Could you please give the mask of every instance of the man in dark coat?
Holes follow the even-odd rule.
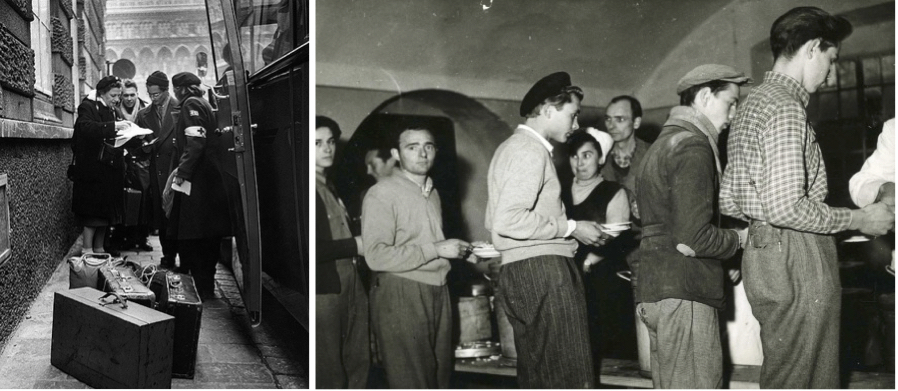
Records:
[[[741,85],[752,80],[730,66],[709,64],[700,66],[686,74],[678,83],[677,92],[681,96],[680,105],[673,108],[656,142],[649,148],[637,170],[636,192],[643,225],[643,235],[638,254],[641,266],[638,271],[639,283],[636,287],[637,312],[649,329],[653,383],[656,388],[721,388],[723,362],[717,311],[725,306],[724,275],[721,261],[733,256],[745,240],[746,230],[719,229],[719,214],[715,202],[722,173],[717,145],[720,131],[726,128],[735,113]]]
[[[180,100],[177,124],[175,128],[176,156],[178,160],[173,162],[175,166],[172,188],[175,194],[167,233],[169,237],[178,241],[178,248],[183,272],[192,274],[201,297],[205,299],[214,298],[214,280],[215,268],[219,258],[219,248],[222,238],[231,235],[231,225],[227,199],[223,165],[228,153],[222,142],[222,138],[214,133],[217,123],[210,104],[203,98],[200,79],[191,73],[183,72],[172,77],[176,97]]]
[[[97,83],[97,90],[90,93],[78,107],[78,116],[74,125],[73,142],[73,149],[75,164],[75,175],[73,183],[72,209],[83,227],[83,253],[96,252],[105,252],[104,239],[107,227],[120,223],[123,214],[124,156],[122,148],[112,148],[118,130],[126,129],[128,125],[123,121],[119,121],[114,110],[121,94],[121,82],[116,76],[106,76]]]
[[[147,91],[152,101],[150,105],[139,112],[135,121],[138,126],[152,130],[154,142],[151,149],[149,194],[150,198],[150,220],[153,227],[159,229],[159,235],[163,256],[159,266],[169,269],[174,268],[178,251],[177,241],[169,238],[167,234],[167,221],[162,206],[162,194],[166,181],[172,170],[172,162],[175,157],[175,123],[172,113],[179,103],[177,99],[169,94],[169,80],[166,74],[160,71],[155,71],[147,79]]]

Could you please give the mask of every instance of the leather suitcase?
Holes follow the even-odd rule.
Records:
[[[202,303],[192,277],[189,275],[171,272],[155,274],[150,284],[150,289],[157,295],[157,309],[175,317],[175,326],[172,375],[178,378],[194,378],[197,351],[202,315]]]
[[[119,262],[105,265],[100,268],[98,275],[98,288],[106,292],[114,292],[132,302],[151,308],[155,308],[156,302],[156,297],[155,293],[142,283],[135,273],[133,268],[128,264],[134,264],[130,262]]]
[[[90,287],[55,292],[52,325],[51,364],[82,382],[94,388],[171,388],[172,340],[176,321],[172,316],[146,307],[125,302],[126,308],[119,302],[104,305],[100,302],[105,293]]]

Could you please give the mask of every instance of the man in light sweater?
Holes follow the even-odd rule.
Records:
[[[583,93],[579,87],[572,86],[568,73],[558,72],[545,77],[536,83],[524,97],[519,113],[526,120],[495,152],[488,171],[488,202],[485,221],[495,247],[502,255],[502,268],[499,283],[502,303],[513,329],[518,354],[517,377],[520,388],[592,388],[595,383],[589,340],[583,283],[572,257],[577,246],[575,239],[587,244],[602,245],[605,239],[594,222],[568,220],[560,196],[561,188],[551,156],[553,147],[548,140],[564,143],[572,131],[578,128],[577,118]]]
[[[373,330],[390,387],[407,389],[428,388],[448,388],[453,362],[451,303],[445,278],[450,268],[448,259],[464,257],[470,248],[470,243],[456,239],[445,239],[443,232],[440,199],[431,179],[427,174],[432,167],[437,150],[432,133],[421,124],[409,123],[403,127],[390,154],[400,162],[400,169],[371,187],[363,200],[362,221],[362,236],[368,265],[375,274],[371,282],[370,309]]]

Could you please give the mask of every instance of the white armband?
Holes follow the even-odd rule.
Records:
[[[189,137],[196,137],[205,138],[206,136],[205,134],[206,132],[204,128],[200,126],[190,126],[185,129],[185,135]]]

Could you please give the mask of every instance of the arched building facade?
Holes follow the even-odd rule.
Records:
[[[138,84],[140,97],[148,102],[145,85],[146,77],[157,69],[165,72],[170,77],[177,73],[186,71],[199,75],[206,85],[213,85],[216,77],[212,72],[213,58],[211,51],[205,4],[204,0],[111,0],[107,2],[106,27],[107,41],[105,55],[107,63],[111,64],[121,59],[128,59],[135,64],[136,73],[133,79]],[[197,59],[201,52],[206,54],[208,71],[204,77],[198,71]]]

